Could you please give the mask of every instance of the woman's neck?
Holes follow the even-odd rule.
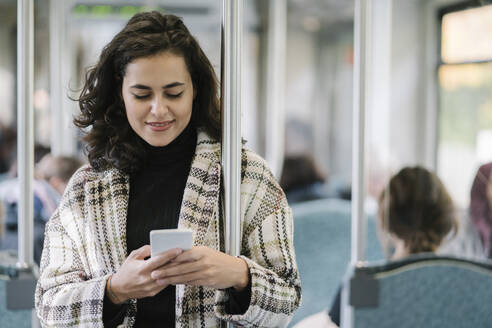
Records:
[[[158,147],[150,145],[144,141],[144,148],[146,152],[146,159],[142,168],[146,170],[161,170],[163,166],[172,165],[176,163],[180,163],[193,156],[196,146],[196,130],[190,122],[187,127],[183,130],[181,134],[174,139],[171,143],[166,146]]]
[[[394,260],[396,260],[404,258],[410,255],[410,252],[408,248],[402,240],[394,240],[395,250],[393,254],[391,259]]]

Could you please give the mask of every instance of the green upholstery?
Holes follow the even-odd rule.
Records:
[[[354,306],[354,328],[375,327],[390,328],[394,327],[403,328],[424,327],[437,328],[444,327],[448,328],[469,327],[479,328],[492,327],[492,312],[490,308],[492,301],[492,262],[485,263],[452,257],[440,257],[424,254],[410,257],[403,260],[382,265],[375,265],[356,269],[354,274],[363,277],[364,281],[354,293],[351,302]],[[362,303],[359,298],[368,298],[368,286],[373,285],[376,280],[375,293],[370,293],[373,297],[374,304]]]
[[[32,310],[7,310],[7,301],[6,288],[7,282],[10,278],[9,275],[11,276],[16,274],[15,264],[17,260],[16,252],[12,251],[0,251],[0,327],[31,328],[31,318]]]
[[[291,326],[305,317],[330,307],[332,301],[346,271],[350,259],[351,229],[351,202],[338,199],[324,199],[295,204],[292,206],[294,219],[294,242],[297,262],[301,278],[303,303],[295,314]],[[382,259],[383,257],[377,238],[374,219],[370,218],[367,222],[368,237],[366,247],[366,258],[370,260]]]

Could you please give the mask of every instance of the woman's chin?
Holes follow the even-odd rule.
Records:
[[[172,140],[146,140],[147,143],[154,147],[164,147],[170,144]]]
[[[168,133],[171,131],[166,131],[166,133],[157,133],[153,132],[144,134],[144,135],[140,137],[150,145],[154,147],[163,147],[168,145],[177,137],[173,135],[175,134]]]

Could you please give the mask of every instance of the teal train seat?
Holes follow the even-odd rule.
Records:
[[[24,272],[16,268],[17,256],[16,251],[9,250],[7,251],[0,251],[0,327],[32,328],[32,312],[34,305],[34,289],[36,281],[33,277],[34,275],[32,271]]]
[[[345,292],[353,309],[353,328],[374,327],[391,328],[395,327],[402,328],[427,327],[432,328],[443,327],[447,328],[470,327],[478,328],[492,327],[492,262],[478,262],[466,259],[453,257],[440,257],[433,255],[422,254],[410,257],[402,260],[380,265],[372,265],[355,268],[349,284],[350,288]]]
[[[346,272],[350,260],[351,230],[351,202],[339,199],[322,199],[292,205],[294,221],[294,242],[297,262],[300,274],[302,287],[302,304],[296,312],[292,321],[291,326],[307,316],[325,309],[329,308]],[[367,223],[367,229],[368,233],[366,253],[369,260],[379,260],[383,258],[382,252],[377,238],[374,218],[368,218]]]

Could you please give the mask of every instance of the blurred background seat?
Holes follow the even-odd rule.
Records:
[[[32,308],[28,309],[9,309],[9,304],[13,304],[8,301],[7,297],[13,295],[7,295],[9,287],[7,285],[13,281],[19,279],[20,271],[16,268],[17,256],[17,252],[12,250],[4,250],[0,252],[0,323],[0,327],[11,328],[28,328],[32,327]],[[14,303],[19,303],[14,300]],[[25,298],[21,295],[20,295],[23,299]],[[19,300],[22,302],[25,300]]]
[[[492,312],[489,307],[492,302],[492,262],[476,262],[472,260],[454,257],[441,257],[425,254],[419,254],[397,261],[382,265],[378,265],[356,268],[351,284],[351,303],[354,307],[354,327],[397,327],[401,328],[410,327],[490,327],[492,320]],[[362,277],[362,282],[354,283],[358,277]],[[371,288],[375,293],[368,292]],[[373,286],[368,288],[368,284]]]
[[[341,283],[350,259],[351,209],[351,201],[339,199],[323,199],[299,203],[292,205],[294,220],[294,240],[297,262],[300,274],[302,286],[302,304],[296,312],[292,321],[291,326],[305,317],[329,307]],[[368,233],[366,253],[367,260],[376,260],[384,258],[377,238],[374,217],[369,217],[367,221],[367,229]]]

